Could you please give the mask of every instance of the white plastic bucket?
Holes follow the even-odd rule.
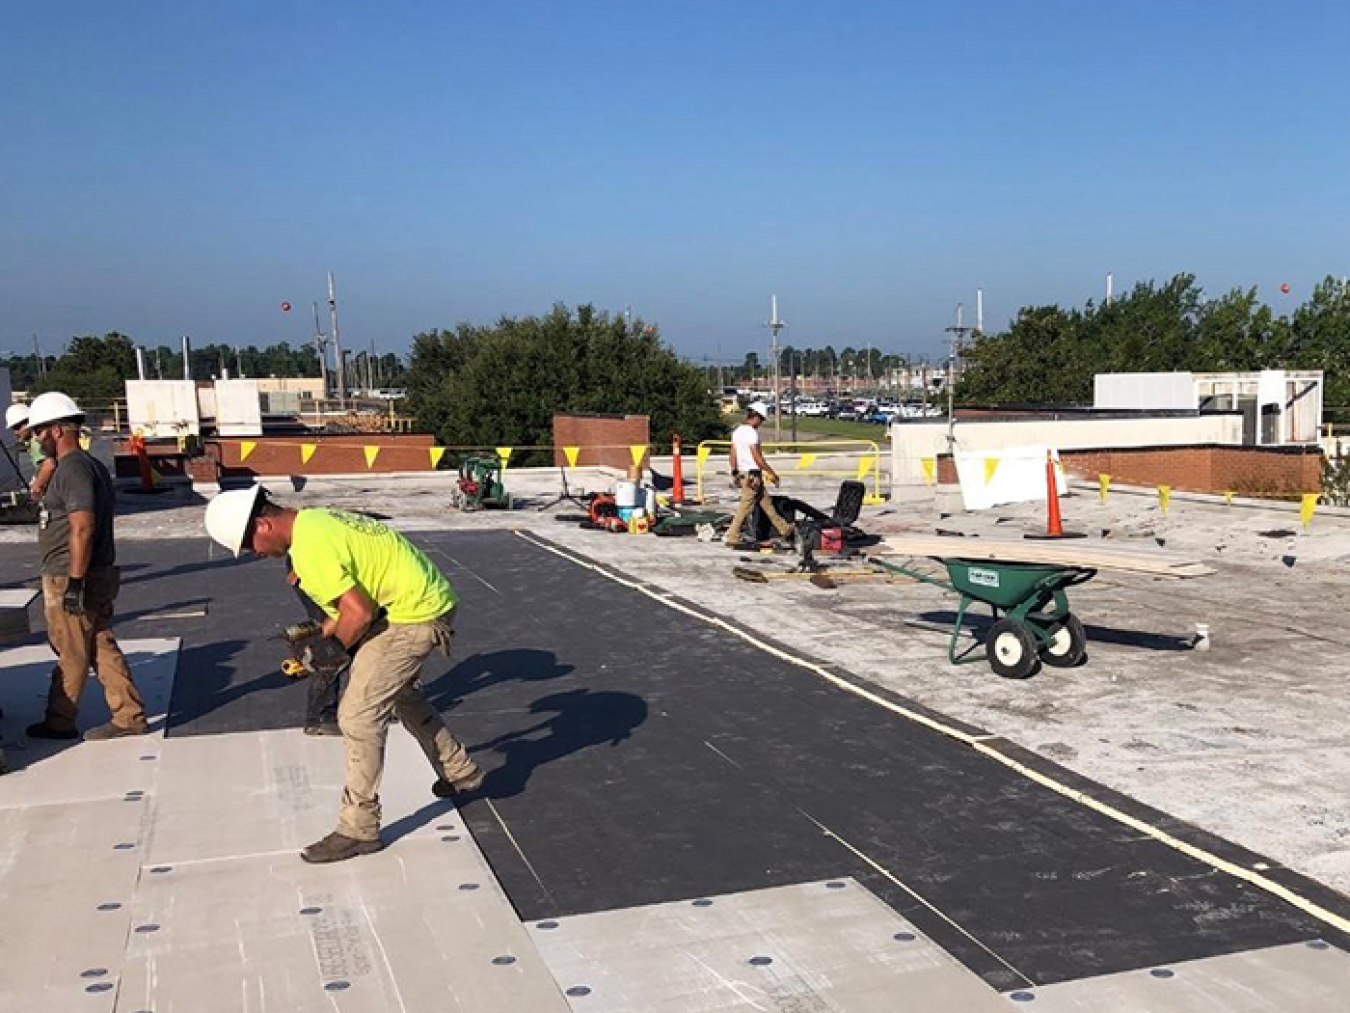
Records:
[[[620,510],[635,508],[639,505],[639,483],[631,481],[623,480],[616,483],[615,500],[616,505]]]

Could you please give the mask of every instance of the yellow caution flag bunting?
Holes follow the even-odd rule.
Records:
[[[863,480],[876,464],[876,458],[873,456],[867,456],[860,462],[857,475],[858,480]]]
[[[434,446],[429,448],[430,461],[432,470],[436,470],[440,462],[446,451],[446,447],[436,447]]]
[[[984,474],[986,485],[991,481],[999,465],[999,458],[984,458]]]
[[[1226,506],[1230,506],[1235,495],[1235,491],[1229,490],[1224,492],[1224,498]]]
[[[1102,505],[1106,504],[1110,485],[1111,475],[1104,473],[1099,473],[1099,494]]]
[[[566,460],[569,466],[575,468],[579,459],[580,446],[564,446],[562,449]]]
[[[379,455],[381,448],[378,446],[368,445],[363,447],[367,468],[371,468]]]
[[[499,458],[501,466],[504,470],[508,466],[509,460],[513,451],[513,447],[496,447],[496,452]]]
[[[1160,507],[1161,512],[1166,513],[1168,509],[1170,501],[1171,487],[1167,485],[1158,485],[1157,489]]]
[[[936,459],[931,457],[926,457],[921,459],[922,468],[927,481],[931,484],[935,481],[936,467]]]
[[[257,441],[242,441],[239,445],[240,457],[241,464],[248,459],[252,452],[256,449]]]
[[[1305,529],[1309,527],[1317,506],[1320,494],[1315,493],[1311,494],[1304,494],[1301,498],[1301,518]]]
[[[630,445],[630,454],[634,467],[640,467],[647,453],[648,449],[647,445]]]
[[[317,449],[317,444],[309,443],[305,443],[300,445],[300,451],[302,464],[308,463]]]
[[[819,454],[812,453],[801,454],[796,466],[799,469],[809,468],[816,460]]]
[[[712,447],[700,444],[697,450],[697,457],[698,467],[701,469],[712,452]]]

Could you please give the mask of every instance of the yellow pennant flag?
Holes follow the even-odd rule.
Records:
[[[566,446],[562,448],[567,463],[571,467],[576,467],[579,459],[579,455],[580,447],[576,446]]]
[[[876,458],[872,456],[864,458],[859,465],[857,479],[861,481],[872,469],[876,463]]]
[[[804,469],[809,467],[814,463],[819,454],[811,453],[807,453],[800,456],[796,466],[799,469]]]
[[[496,447],[496,452],[500,460],[501,465],[504,470],[507,467],[513,451],[513,447]]]
[[[631,445],[629,448],[634,467],[641,465],[647,453],[648,449],[647,445]]]
[[[1099,495],[1102,504],[1106,504],[1110,485],[1111,475],[1104,473],[1099,473]]]
[[[931,484],[935,481],[936,467],[936,459],[931,457],[926,457],[921,459],[923,471],[928,482]]]
[[[1315,493],[1311,494],[1304,494],[1301,499],[1301,518],[1305,529],[1309,527],[1317,506],[1320,494]]]
[[[712,452],[712,447],[700,444],[697,450],[697,460],[700,470]]]
[[[1171,487],[1167,485],[1159,485],[1157,488],[1161,512],[1166,513],[1168,509],[1170,500]]]
[[[1224,492],[1225,504],[1230,507],[1236,491],[1230,490]]]
[[[317,444],[309,443],[301,445],[300,449],[302,464],[308,463],[317,449]]]
[[[240,462],[242,463],[247,460],[251,453],[255,450],[257,445],[256,441],[241,441],[239,446],[240,454]]]
[[[434,446],[429,448],[430,461],[432,470],[436,470],[442,458],[446,451],[446,447],[436,447]]]
[[[368,468],[372,467],[380,452],[381,447],[368,445],[363,448],[366,462]]]
[[[999,458],[984,458],[984,473],[986,485],[990,482],[998,467],[999,463]]]

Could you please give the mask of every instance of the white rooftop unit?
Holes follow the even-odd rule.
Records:
[[[1161,410],[1166,409],[1239,411],[1243,413],[1243,443],[1261,445],[1302,444],[1318,442],[1323,406],[1323,371],[1268,370],[1248,373],[1098,373],[1094,379],[1094,407],[1101,410]]]

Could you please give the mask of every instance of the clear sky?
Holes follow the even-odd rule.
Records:
[[[1254,283],[1278,309],[1293,306],[1323,274],[1350,274],[1350,3],[1120,2],[863,3],[438,0],[417,3],[2,0],[0,53],[0,349],[25,350],[35,331],[51,349],[73,334],[120,329],[142,343],[305,341],[327,269],[337,274],[344,343],[403,350],[414,331],[587,302],[653,320],[681,353],[736,358],[764,344],[769,295],[777,292],[795,344],[875,344],[889,351],[932,351],[959,301],[971,319],[976,286],[984,286],[987,328],[1001,327],[1020,305],[1096,298],[1111,270],[1119,287],[1190,270],[1211,293]]]

